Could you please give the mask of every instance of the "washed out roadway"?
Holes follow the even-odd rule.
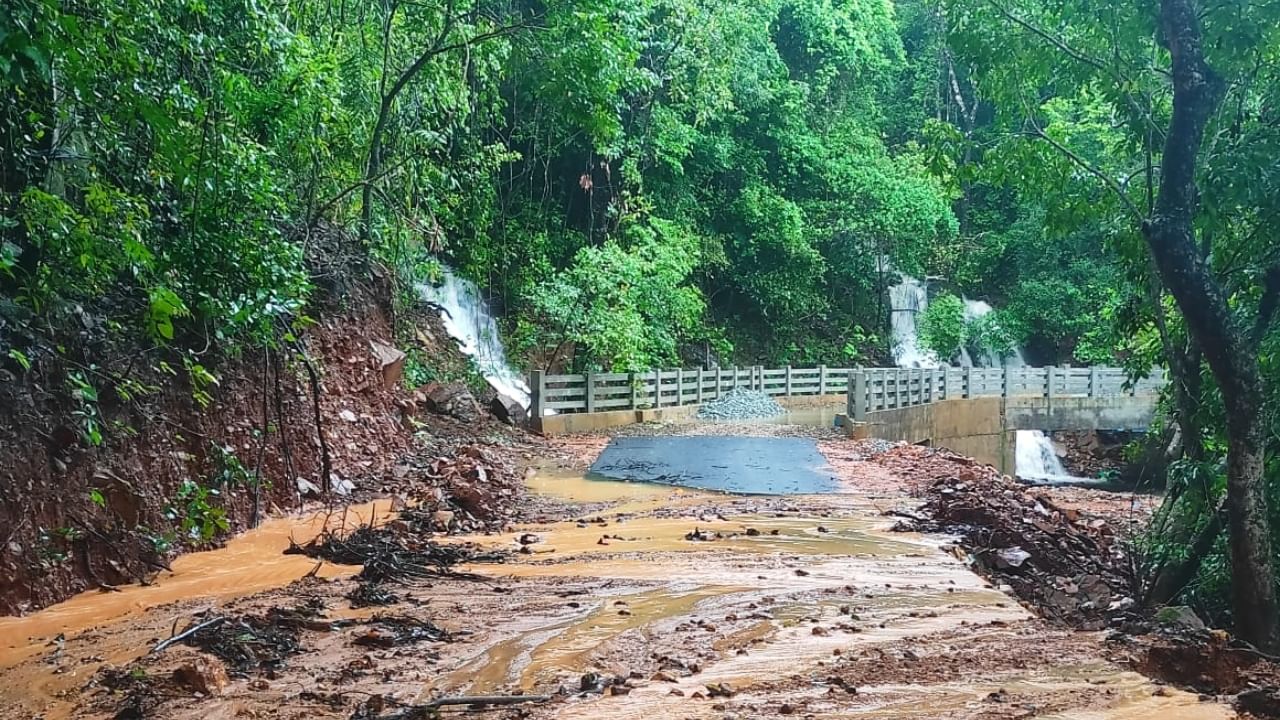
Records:
[[[810,456],[810,443],[793,444],[799,454],[766,457],[767,475],[798,473],[834,476],[842,493],[734,496],[660,485],[586,479],[586,462],[575,467],[545,466],[529,480],[533,491],[568,505],[562,518],[471,540],[514,550],[532,534],[537,540],[508,564],[469,567],[489,581],[447,579],[396,588],[405,600],[381,610],[352,610],[344,598],[356,582],[340,570],[330,579],[299,580],[305,569],[282,566],[276,586],[248,597],[230,598],[235,572],[249,572],[241,539],[204,556],[205,565],[222,567],[218,553],[239,561],[219,579],[214,595],[193,584],[177,599],[143,587],[121,604],[114,595],[77,597],[70,606],[87,609],[94,601],[136,609],[97,624],[88,614],[68,615],[56,607],[27,618],[0,621],[0,717],[112,717],[121,699],[95,685],[96,672],[109,663],[162,679],[195,653],[184,646],[146,657],[146,649],[200,612],[240,613],[319,600],[334,619],[385,612],[429,619],[456,633],[456,642],[373,649],[354,644],[360,627],[303,634],[304,650],[272,675],[237,678],[213,698],[170,694],[148,718],[294,718],[348,720],[374,697],[387,708],[453,694],[549,693],[553,701],[484,713],[481,717],[613,720],[761,718],[1062,718],[1130,720],[1195,720],[1232,717],[1229,707],[1155,684],[1112,663],[1101,635],[1051,628],[970,571],[942,538],[890,532],[882,510],[911,502],[901,493],[884,492],[898,481],[843,441],[826,439],[822,449],[839,448],[842,459],[834,472]],[[276,528],[249,539],[264,558],[277,556],[290,533]],[[665,447],[742,446],[706,437]],[[714,430],[722,436],[763,431],[757,427]],[[875,494],[852,477],[876,479]],[[258,571],[249,589],[264,588]]]

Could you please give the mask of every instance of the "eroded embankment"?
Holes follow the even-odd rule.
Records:
[[[453,573],[385,585],[393,596],[384,607],[353,607],[364,582],[341,568],[244,598],[193,597],[134,614],[120,622],[50,637],[57,621],[5,627],[6,642],[18,635],[28,652],[0,669],[5,716],[105,717],[136,708],[153,718],[266,717],[347,718],[397,717],[403,708],[458,694],[548,694],[551,699],[500,712],[532,718],[847,717],[1013,718],[1018,717],[1214,718],[1230,716],[1223,706],[1155,685],[1108,662],[1099,635],[1051,628],[977,576],[930,537],[889,532],[883,510],[910,505],[902,479],[855,447],[830,441],[848,454],[836,465],[853,493],[785,498],[739,498],[654,486],[583,481],[580,468],[545,468],[531,479],[544,517],[501,534],[447,540],[477,542],[477,552],[507,551],[506,564],[473,564]],[[227,617],[252,630],[270,618],[289,632],[243,661],[232,662],[181,644],[144,656],[158,640],[212,617]],[[409,522],[397,521],[387,531],[417,544],[430,537]],[[578,443],[574,455],[589,459],[596,441]],[[868,477],[878,480],[871,494],[856,492]]]
[[[177,553],[235,534],[280,511],[296,509],[327,486],[350,491],[341,503],[401,490],[420,473],[402,457],[452,455],[460,443],[520,437],[490,420],[480,408],[464,419],[430,412],[403,384],[404,358],[395,354],[397,343],[430,359],[436,375],[461,374],[468,365],[433,313],[402,313],[393,324],[387,283],[334,275],[331,268],[315,268],[331,283],[349,283],[349,287],[319,291],[310,312],[316,319],[292,346],[282,340],[280,350],[237,355],[213,343],[191,361],[218,378],[194,386],[176,351],[108,342],[100,326],[75,335],[59,353],[39,343],[29,350],[32,368],[17,375],[0,366],[0,615],[27,613],[89,588],[111,588],[145,580],[167,568]]]

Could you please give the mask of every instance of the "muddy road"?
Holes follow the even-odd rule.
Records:
[[[605,442],[591,437],[563,445],[527,479],[546,517],[499,534],[447,538],[450,543],[473,542],[480,555],[501,550],[506,561],[465,564],[449,575],[386,585],[385,605],[358,608],[359,569],[282,553],[292,538],[302,543],[335,517],[279,518],[215,551],[183,557],[152,586],[83,595],[26,618],[0,618],[0,718],[427,718],[404,708],[458,695],[549,696],[546,700],[485,708],[449,707],[441,713],[481,717],[632,719],[813,717],[1208,719],[1234,717],[1229,706],[1151,682],[1113,662],[1101,633],[1052,628],[968,569],[946,537],[891,532],[886,510],[913,506],[906,478],[863,457],[850,442],[799,427],[775,426],[711,427],[713,434],[761,433],[814,436],[840,482],[838,492],[819,495],[735,496],[658,485],[588,480],[582,476]],[[250,654],[236,663],[179,642],[153,653],[151,649],[180,630],[219,617],[241,629],[221,637]],[[344,522],[395,523],[386,502],[353,509]],[[253,618],[274,618],[270,634]]]

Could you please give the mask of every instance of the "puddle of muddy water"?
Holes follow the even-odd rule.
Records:
[[[211,602],[248,595],[267,589],[284,586],[314,571],[319,578],[349,575],[359,569],[325,563],[316,571],[317,561],[302,555],[284,555],[292,540],[302,544],[319,535],[325,529],[352,528],[371,521],[382,522],[393,516],[391,501],[385,500],[331,512],[327,511],[269,519],[260,526],[231,539],[221,548],[178,556],[171,565],[173,572],[161,572],[148,586],[133,585],[117,587],[118,592],[87,591],[27,617],[0,617],[0,668],[11,666],[45,647],[48,640],[58,634],[69,637],[94,627],[113,624],[172,602],[194,598],[208,598]]]

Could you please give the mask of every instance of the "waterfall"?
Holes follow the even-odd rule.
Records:
[[[922,349],[919,344],[917,321],[918,316],[928,305],[927,288],[923,282],[904,274],[900,274],[900,283],[889,287],[891,314],[891,333],[895,363],[898,367],[911,368],[934,368],[942,365],[933,354]]]
[[[981,353],[977,358],[973,358],[967,349],[962,350],[961,366],[975,366],[975,359],[978,366],[987,367],[1025,367],[1027,363],[1020,347],[1014,346],[1010,355],[1002,356],[988,348],[982,348]],[[991,305],[984,301],[964,298],[965,312],[965,319],[967,323],[971,323],[991,313],[993,309]]]
[[[889,287],[894,362],[900,368],[932,368],[944,366],[933,354],[920,348],[916,317],[928,307],[927,287],[922,281],[900,273],[900,282]],[[1036,430],[1017,430],[1015,437],[1015,472],[1018,477],[1040,482],[1059,483],[1067,482],[1078,483],[1082,479],[1071,476],[1062,465],[1051,439],[1043,432]],[[1005,357],[987,348],[974,348],[978,353],[975,358],[968,348],[961,347],[959,360],[962,367],[972,366],[1018,368],[1027,366],[1022,350],[1015,346]],[[985,301],[963,298],[966,323],[971,323],[991,313],[994,309]]]
[[[495,320],[476,285],[445,268],[441,284],[437,286],[423,283],[416,285],[420,298],[425,302],[439,306],[447,333],[458,342],[460,351],[474,361],[479,371],[494,389],[500,393],[517,401],[527,409],[530,404],[530,390],[523,376],[508,363]]]
[[[1015,469],[1017,477],[1041,481],[1080,481],[1068,473],[1060,461],[1052,441],[1044,432],[1036,430],[1017,430],[1015,438]]]

